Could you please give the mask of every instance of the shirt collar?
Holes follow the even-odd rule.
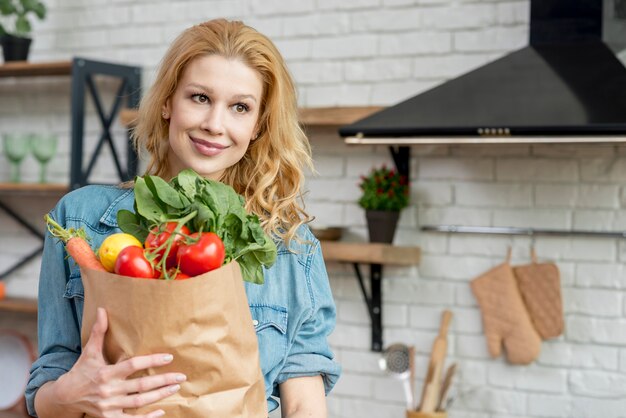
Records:
[[[118,228],[117,217],[118,210],[125,209],[133,211],[134,197],[134,189],[130,188],[116,198],[106,210],[100,219],[100,222],[108,226]]]

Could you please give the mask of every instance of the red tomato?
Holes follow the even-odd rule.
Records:
[[[155,270],[145,256],[143,248],[135,246],[129,246],[122,250],[117,257],[114,270],[116,274],[133,277],[150,279],[159,277],[160,273],[159,271]]]
[[[144,245],[146,249],[155,249],[162,246],[171,236],[177,226],[177,222],[166,222],[165,228],[155,227],[151,230],[146,239]],[[183,225],[180,230],[179,233],[174,236],[172,245],[166,261],[167,268],[176,266],[177,262],[177,253],[179,246],[184,238],[182,234],[189,235],[190,231],[187,227]],[[163,256],[165,254],[166,248],[164,247],[156,252],[157,256],[156,261],[158,262]]]
[[[177,280],[182,280],[189,279],[191,276],[188,275],[175,268],[171,268],[167,270],[170,277],[170,279]],[[165,274],[161,273],[159,278],[164,279],[165,279]]]
[[[225,248],[223,242],[216,233],[209,232],[203,233],[195,233],[190,236],[195,242],[189,241],[189,244],[181,244],[178,250],[177,256],[180,270],[184,273],[193,277],[218,268],[223,264],[225,257]]]

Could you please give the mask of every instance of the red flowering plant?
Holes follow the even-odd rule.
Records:
[[[367,210],[392,211],[399,211],[408,205],[409,197],[409,188],[407,176],[402,175],[393,169],[389,169],[384,165],[380,168],[373,168],[367,176],[361,176],[361,181],[359,185],[363,193],[358,202],[360,206]]]

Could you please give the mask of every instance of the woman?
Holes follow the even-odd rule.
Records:
[[[185,168],[191,168],[203,176],[227,183],[245,197],[247,209],[258,215],[265,230],[277,240],[278,256],[275,266],[265,271],[265,285],[245,284],[252,317],[271,318],[262,326],[256,326],[269,410],[277,409],[278,403],[272,396],[280,396],[282,417],[326,417],[325,397],[339,376],[340,368],[333,360],[326,339],[334,327],[335,309],[319,244],[305,224],[309,219],[299,202],[304,167],[311,167],[310,147],[298,123],[295,89],[282,57],[269,39],[239,22],[213,20],[188,29],[177,38],[166,53],[154,85],[141,103],[135,135],[136,146],[145,148],[150,156],[147,173],[169,179]],[[81,417],[85,413],[99,417],[125,417],[124,409],[149,405],[176,392],[187,377],[178,373],[168,373],[135,379],[127,378],[136,371],[168,364],[173,357],[166,352],[133,358],[116,364],[106,364],[102,354],[103,339],[107,328],[107,314],[101,309],[88,342],[81,351],[80,330],[82,321],[83,291],[79,268],[66,257],[63,247],[47,236],[41,270],[39,296],[39,358],[33,365],[26,395],[29,414],[41,417]],[[50,214],[65,227],[85,228],[92,238],[92,246],[97,247],[110,233],[119,232],[115,216],[119,209],[133,209],[133,190],[110,186],[88,186],[66,195]],[[142,417],[151,418],[163,415],[163,411],[156,410]]]

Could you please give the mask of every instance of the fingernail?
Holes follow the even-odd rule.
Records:
[[[167,354],[163,356],[162,360],[166,363],[171,362],[173,359],[173,355],[169,354]]]
[[[180,389],[180,385],[176,384],[169,387],[168,389],[170,393],[174,393],[178,391]]]
[[[176,376],[176,381],[179,382],[184,382],[186,379],[186,375],[182,374],[180,374]]]
[[[163,410],[159,410],[154,412],[153,417],[160,417],[165,415],[165,412]]]

